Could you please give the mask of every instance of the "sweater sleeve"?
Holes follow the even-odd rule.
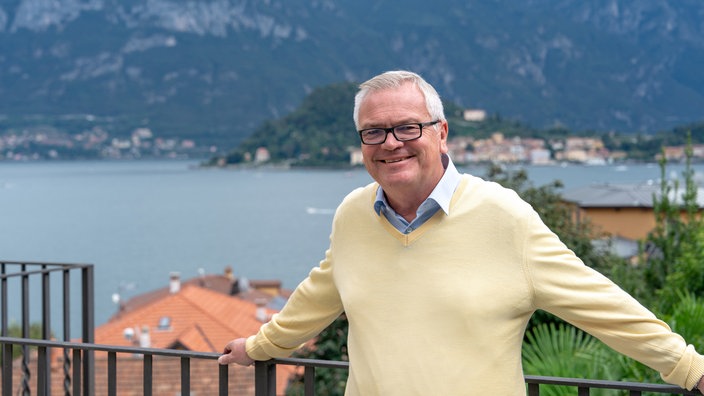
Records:
[[[612,348],[660,372],[665,381],[689,389],[693,388],[704,373],[704,357],[696,353],[692,346],[688,346],[681,336],[672,332],[668,325],[656,317],[631,296],[603,275],[587,266],[551,232],[534,211],[526,216],[525,226],[524,265],[534,293],[535,308],[549,312],[593,335]]]
[[[282,310],[273,316],[270,322],[263,325],[257,334],[248,338],[246,345],[247,355],[256,360],[266,360],[272,358],[289,356],[304,343],[314,337],[337,318],[343,311],[339,295],[332,279],[331,253],[328,249],[326,257],[295,290]]]
[[[346,223],[345,219],[355,215],[355,209],[359,207],[360,202],[371,203],[365,198],[372,198],[375,191],[375,184],[371,183],[364,188],[357,188],[347,195],[336,211],[332,224],[332,230],[330,238],[330,246],[319,266],[312,269],[309,275],[295,290],[282,310],[277,314],[273,315],[271,321],[263,325],[257,334],[247,339],[246,348],[247,353],[253,360],[266,360],[271,358],[288,356],[305,343],[316,336],[338,317],[344,310],[342,300],[334,278],[335,245],[341,224]]]

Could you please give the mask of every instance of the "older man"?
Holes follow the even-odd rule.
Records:
[[[365,167],[376,182],[351,192],[338,207],[333,223],[330,246],[319,266],[299,285],[282,311],[250,338],[233,340],[227,345],[219,363],[250,364],[254,361],[289,355],[345,311],[349,324],[350,371],[346,395],[519,395],[525,393],[521,363],[521,343],[529,318],[538,309],[546,310],[596,336],[611,347],[660,371],[666,381],[691,389],[703,383],[704,357],[620,288],[599,273],[585,266],[544,224],[534,210],[511,190],[457,171],[447,155],[448,125],[436,90],[415,73],[392,70],[363,83],[355,99],[354,120],[360,136]]]

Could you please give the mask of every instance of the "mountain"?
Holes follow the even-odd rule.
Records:
[[[316,87],[343,82],[359,82],[384,70],[404,68],[419,72],[437,87],[443,99],[539,127],[560,126],[581,130],[611,130],[649,133],[704,119],[704,96],[704,2],[693,0],[670,2],[643,0],[465,0],[409,1],[367,0],[337,2],[330,0],[3,0],[0,4],[0,133],[49,124],[74,132],[99,127],[117,135],[126,135],[137,127],[149,127],[156,135],[186,137],[202,142],[233,147],[266,120],[289,114]]]

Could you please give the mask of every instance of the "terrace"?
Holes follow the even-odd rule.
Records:
[[[0,337],[2,396],[35,394],[40,395],[62,394],[69,395],[119,395],[124,381],[141,382],[141,395],[175,394],[170,390],[166,392],[160,387],[160,381],[168,381],[158,374],[166,364],[178,374],[178,382],[169,376],[168,382],[175,382],[180,395],[203,394],[234,395],[242,393],[238,377],[233,376],[233,367],[221,366],[216,362],[219,354],[182,350],[114,346],[94,344],[93,301],[94,296],[93,265],[85,264],[0,262],[0,308],[1,330]],[[525,376],[528,396],[538,396],[546,386],[565,386],[574,389],[579,396],[590,395],[592,390],[605,389],[614,390],[616,394],[640,395],[655,394],[695,395],[700,394],[669,385],[538,376]],[[254,371],[254,396],[270,396],[284,394],[284,389],[276,389],[276,371],[278,366],[293,365],[304,371],[305,396],[315,395],[315,375],[318,368],[348,369],[348,364],[343,362],[288,358],[256,363]],[[13,308],[20,310],[19,337],[9,337],[9,326],[10,301]],[[126,377],[118,370],[125,359],[140,361],[141,370]],[[41,324],[41,338],[30,338],[31,321],[38,317]],[[71,325],[78,319],[81,336],[71,339]],[[56,328],[61,331],[60,341],[55,339],[52,329],[55,322],[61,323]],[[207,389],[203,387],[203,376],[212,378]],[[52,321],[52,313],[60,311],[57,320]],[[36,297],[39,304],[33,304],[31,297]]]

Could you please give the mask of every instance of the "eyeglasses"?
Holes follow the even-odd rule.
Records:
[[[371,128],[359,130],[360,138],[363,144],[370,145],[378,145],[384,143],[389,133],[392,133],[397,141],[404,142],[414,140],[421,137],[423,128],[431,126],[441,122],[438,120],[422,123],[412,123],[399,125],[388,128]]]

